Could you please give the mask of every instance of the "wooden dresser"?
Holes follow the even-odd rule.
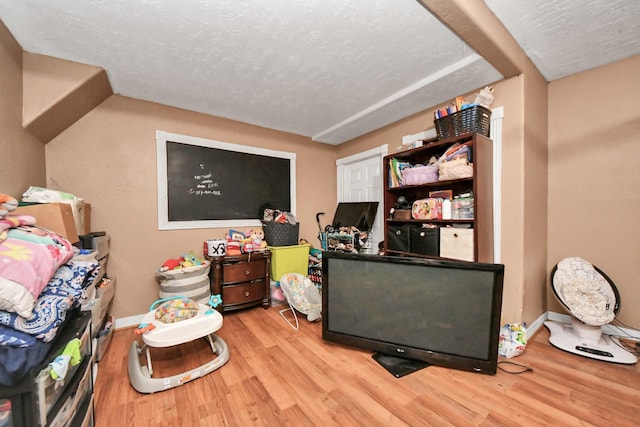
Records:
[[[221,295],[222,303],[216,308],[221,312],[227,312],[254,306],[261,305],[266,309],[270,307],[271,302],[269,274],[270,270],[271,255],[270,251],[261,251],[248,254],[214,257],[207,257],[211,262],[210,277],[211,295]]]

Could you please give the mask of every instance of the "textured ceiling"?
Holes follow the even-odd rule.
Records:
[[[116,94],[150,101],[307,136],[319,142],[338,144],[501,79],[502,75],[435,18],[416,0],[55,0],[0,0],[0,17],[24,50],[104,68]],[[607,53],[623,33],[628,37],[626,57],[638,52],[638,1],[545,1],[543,8],[536,2],[489,0],[485,1],[549,80],[611,61],[595,51],[599,40],[606,40]],[[597,22],[599,30],[597,40],[582,38]],[[616,12],[604,13],[600,3],[615,6]],[[575,19],[580,20],[568,29],[561,25]],[[636,19],[625,23],[627,16]]]
[[[635,55],[640,54],[640,0],[549,0],[527,1],[501,0],[485,0],[485,2],[507,29],[540,71],[547,81],[551,81]]]

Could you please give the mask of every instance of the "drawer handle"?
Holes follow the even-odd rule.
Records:
[[[245,297],[247,297],[251,294],[250,293],[249,291],[245,291],[244,293]]]
[[[245,270],[245,272],[244,272],[246,276],[249,276],[250,275],[250,271],[249,270]]]

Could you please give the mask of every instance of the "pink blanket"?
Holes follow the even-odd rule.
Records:
[[[18,228],[10,228],[4,232],[6,238],[0,242],[0,309],[17,313],[23,317],[30,318],[35,301],[59,267],[70,259],[74,253],[71,243],[57,234],[46,230],[31,226],[22,226]],[[9,218],[4,218],[3,222]]]

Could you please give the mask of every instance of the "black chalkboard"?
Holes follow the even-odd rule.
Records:
[[[207,225],[207,221],[214,221],[210,226],[221,226],[220,221],[256,220],[260,219],[260,209],[267,205],[292,213],[292,178],[295,165],[292,159],[296,157],[290,153],[275,152],[213,141],[195,139],[185,143],[183,138],[173,138],[181,141],[168,139],[158,142],[159,146],[164,152],[158,159],[160,169],[166,169],[166,177],[159,173],[159,180],[166,179],[166,185],[159,185],[159,192],[166,191],[166,198],[159,198],[159,206],[161,228],[193,228]],[[160,203],[166,203],[166,219],[163,207]],[[167,164],[160,165],[161,160]]]

